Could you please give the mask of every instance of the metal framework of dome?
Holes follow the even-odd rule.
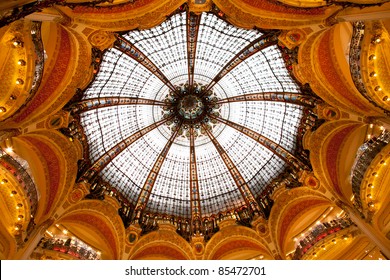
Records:
[[[92,190],[104,182],[112,193],[118,191],[128,207],[120,213],[131,221],[141,219],[145,213],[164,215],[173,219],[186,220],[188,224],[199,223],[223,213],[239,213],[244,208],[247,216],[256,213],[264,216],[270,206],[270,185],[287,170],[297,171],[307,169],[307,164],[297,153],[297,135],[307,108],[312,107],[315,98],[302,92],[299,86],[290,76],[278,45],[278,31],[247,30],[235,27],[214,12],[195,14],[182,7],[161,24],[149,30],[134,30],[116,35],[117,39],[114,47],[104,52],[95,79],[84,92],[81,100],[73,105],[73,112],[79,116],[88,146],[90,164],[79,178],[92,184]]]

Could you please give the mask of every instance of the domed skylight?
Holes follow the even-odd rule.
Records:
[[[87,138],[92,166],[89,171],[89,178],[98,175],[122,193],[134,207],[153,213],[161,213],[186,218],[203,217],[235,209],[247,205],[251,210],[262,209],[259,200],[267,185],[288,167],[299,168],[304,166],[295,156],[297,131],[303,114],[300,89],[288,73],[278,47],[278,33],[274,31],[245,30],[233,26],[213,13],[194,14],[179,10],[160,25],[148,30],[135,30],[119,35],[114,47],[104,53],[100,69],[94,81],[85,92],[80,107],[81,122]]]

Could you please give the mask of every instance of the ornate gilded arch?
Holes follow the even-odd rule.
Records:
[[[322,194],[317,191],[312,190],[308,188],[303,187],[289,190],[286,189],[279,192],[274,199],[274,204],[270,214],[269,223],[271,231],[270,234],[273,241],[280,255],[284,256],[289,252],[286,252],[286,243],[291,242],[293,236],[297,232],[291,232],[292,225],[297,224],[297,221],[301,219],[302,221],[295,229],[295,231],[301,230],[313,222],[316,218],[308,214],[312,213],[323,212],[328,207],[335,204]],[[305,220],[305,216],[312,217]],[[322,211],[318,211],[319,208]]]
[[[246,252],[251,252],[251,257],[256,257],[263,256],[260,258],[269,259],[275,259],[265,239],[252,229],[243,226],[237,225],[233,222],[228,220],[221,223],[222,229],[211,238],[206,244],[204,252],[203,259],[208,260],[214,259],[213,260],[229,258],[229,255],[233,253],[237,256]],[[227,222],[226,226],[222,225]]]
[[[122,221],[119,216],[115,207],[106,201],[92,200],[82,200],[68,207],[65,213],[59,217],[56,223],[64,225],[74,234],[79,238],[98,249],[101,250],[103,259],[122,259],[124,246],[125,230]]]
[[[159,231],[154,231],[143,236],[136,242],[134,246],[131,250],[129,254],[129,259],[133,260],[142,259],[169,259],[192,260],[196,259],[191,246],[185,239],[178,235],[175,231],[175,227],[168,225],[160,225]]]

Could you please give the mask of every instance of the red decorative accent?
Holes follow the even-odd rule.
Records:
[[[166,246],[160,246],[162,245],[158,246],[149,247],[136,254],[136,255],[131,258],[135,260],[140,259],[153,255],[159,255],[168,256],[175,260],[187,260],[187,258],[183,253],[176,249]]]
[[[137,9],[145,6],[154,2],[157,4],[160,1],[152,0],[138,0],[133,3],[121,4],[104,7],[96,7],[80,6],[76,6],[73,10],[74,13],[78,13],[107,14],[121,13]]]
[[[72,56],[71,51],[71,43],[70,38],[68,33],[65,29],[61,27],[60,29],[61,31],[59,36],[61,37],[60,45],[59,50],[59,54],[55,63],[55,69],[50,72],[49,76],[46,81],[43,85],[41,84],[40,88],[37,93],[26,107],[21,114],[15,117],[14,122],[20,122],[24,120],[38,108],[47,101],[52,99],[53,94],[60,84],[64,79],[67,72],[69,63]]]
[[[327,204],[326,200],[312,199],[310,200],[305,200],[300,202],[292,207],[288,209],[288,212],[284,217],[281,223],[280,229],[279,240],[280,247],[283,249],[284,244],[286,240],[285,236],[292,222],[296,216],[302,212],[307,211],[312,207]]]
[[[263,10],[265,10],[279,13],[299,15],[324,15],[325,10],[326,8],[325,7],[313,8],[307,8],[289,7],[282,4],[277,1],[271,0],[263,0],[259,1],[247,0],[241,0],[241,1],[250,6]]]
[[[45,159],[46,164],[49,176],[48,181],[49,179],[49,185],[50,189],[48,195],[47,203],[46,208],[44,214],[48,214],[52,206],[57,194],[59,188],[60,176],[60,164],[58,158],[52,149],[48,145],[37,139],[28,136],[24,136],[24,138],[37,148],[41,154]]]
[[[309,186],[312,186],[313,187],[317,185],[316,181],[312,178],[310,178],[309,181]]]
[[[350,89],[342,79],[335,68],[332,58],[331,54],[333,51],[331,48],[331,43],[332,41],[330,36],[330,32],[325,32],[325,33],[320,42],[320,46],[318,49],[318,62],[320,66],[321,71],[326,78],[327,82],[333,86],[337,91],[337,93],[359,109],[365,111],[370,111],[370,108],[365,105],[356,98]]]
[[[339,155],[342,144],[347,135],[351,133],[358,125],[352,125],[341,130],[336,134],[332,137],[328,144],[326,154],[326,164],[330,178],[333,184],[334,189],[338,194],[342,195],[338,180],[338,172],[337,159]]]

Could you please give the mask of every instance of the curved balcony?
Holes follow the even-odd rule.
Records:
[[[390,132],[384,131],[376,138],[373,138],[361,145],[358,151],[353,165],[351,171],[351,179],[352,189],[354,196],[354,204],[357,209],[362,213],[362,202],[360,198],[361,186],[364,176],[368,168],[373,160],[376,156],[390,141]]]
[[[82,260],[100,260],[100,253],[76,238],[60,238],[54,237],[52,238],[42,238],[38,246],[38,249],[57,251],[57,252],[70,255],[72,258]]]
[[[313,247],[319,242],[325,238],[353,225],[353,222],[348,218],[340,218],[342,219],[337,219],[317,225],[310,233],[306,235],[301,239],[297,240],[297,244],[298,244],[294,253],[292,259],[299,260],[307,253],[309,249]]]
[[[353,23],[353,31],[351,40],[350,44],[349,57],[350,70],[353,81],[357,89],[361,94],[367,100],[376,107],[381,108],[386,115],[390,116],[390,111],[384,108],[373,99],[370,95],[365,86],[362,76],[361,69],[361,65],[362,43],[364,38],[365,30],[365,25],[363,21],[358,21]]]
[[[27,170],[28,166],[26,162],[22,162],[21,159],[14,158],[6,153],[0,149],[0,164],[6,168],[15,177],[22,187],[24,192],[24,196],[28,199],[30,206],[30,212],[31,216],[35,216],[38,206],[38,194],[36,186],[32,178]]]

